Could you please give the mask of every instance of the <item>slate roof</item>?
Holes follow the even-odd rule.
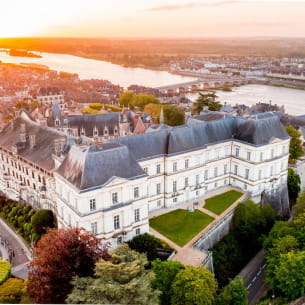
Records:
[[[80,190],[86,190],[102,186],[112,178],[117,177],[132,179],[141,176],[145,176],[146,174],[134,158],[126,146],[123,146],[117,143],[106,143],[101,149],[96,146],[83,147],[77,146],[73,146],[70,150],[67,156],[58,169],[57,172],[63,177]]]
[[[63,138],[67,139],[67,136],[63,133],[58,131],[38,124],[34,122],[24,113],[15,119],[10,123],[6,126],[0,134],[0,146],[5,148],[10,151],[12,151],[14,145],[19,148],[18,155],[32,162],[49,171],[53,169],[55,165],[52,156],[55,152],[54,144],[54,140]],[[27,142],[25,143],[20,142],[20,137],[21,129],[22,124],[25,124],[25,130],[27,138]],[[29,135],[35,135],[35,142],[36,144],[34,148],[30,148],[29,141]]]

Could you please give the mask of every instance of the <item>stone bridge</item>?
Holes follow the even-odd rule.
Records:
[[[183,93],[199,91],[201,90],[216,89],[224,87],[230,87],[244,85],[251,83],[252,83],[252,79],[240,78],[235,78],[231,77],[233,78],[219,79],[198,79],[196,80],[183,83],[176,84],[158,87],[154,87],[156,89],[163,93],[169,93],[167,94],[176,93]]]

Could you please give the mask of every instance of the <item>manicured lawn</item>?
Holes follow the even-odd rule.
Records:
[[[205,228],[214,218],[198,210],[191,212],[187,210],[182,209],[178,209],[173,211],[159,216],[154,218],[150,219],[149,223],[151,227],[174,242],[175,243],[180,246],[183,246],[197,234]]]
[[[243,195],[239,192],[234,190],[232,190],[210,198],[204,201],[207,203],[202,207],[218,215],[219,215],[224,211],[239,198]]]

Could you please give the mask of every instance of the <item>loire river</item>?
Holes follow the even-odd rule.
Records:
[[[118,65],[103,61],[88,59],[71,55],[44,53],[39,53],[43,58],[19,57],[10,56],[4,52],[0,52],[0,61],[14,63],[34,63],[48,66],[51,69],[59,71],[63,71],[73,73],[77,73],[81,79],[92,79],[92,78],[109,80],[114,84],[118,84],[124,87],[128,87],[129,85],[136,84],[151,87],[155,87],[191,81],[197,79],[195,78],[187,77],[171,74],[165,71],[155,71],[147,69],[137,68],[126,68]]]
[[[45,65],[54,70],[77,73],[81,79],[89,79],[93,78],[102,79],[106,79],[116,84],[126,87],[132,84],[145,85],[143,86],[154,87],[180,83],[194,80],[195,78],[179,76],[162,71],[156,71],[139,68],[127,68],[107,62],[96,60],[87,59],[75,56],[62,54],[39,53],[43,58],[16,57],[8,56],[5,52],[0,52],[0,61],[15,63],[33,63]],[[286,113],[294,115],[305,114],[305,91],[293,89],[261,85],[246,85],[239,87],[234,87],[232,92],[217,91],[218,98],[222,103],[226,102],[233,105],[238,104],[252,105],[260,101],[267,103],[271,100],[273,104],[284,105]],[[192,100],[196,100],[198,93],[186,95]]]
[[[218,96],[218,99],[222,104],[226,102],[233,106],[237,104],[244,104],[249,106],[261,102],[268,103],[271,99],[272,104],[276,104],[280,106],[284,105],[286,113],[293,115],[298,115],[305,114],[305,90],[292,89],[280,87],[261,85],[247,85],[239,87],[233,87],[231,92],[226,92],[219,90],[216,91],[216,95]],[[189,94],[187,95],[193,102],[198,96],[198,94]]]

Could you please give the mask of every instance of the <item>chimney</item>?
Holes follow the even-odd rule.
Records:
[[[30,138],[30,148],[33,149],[36,145],[36,135],[35,134],[31,134],[29,138]]]
[[[22,123],[20,129],[20,141],[22,142],[26,142],[26,136],[25,125],[26,124]]]

